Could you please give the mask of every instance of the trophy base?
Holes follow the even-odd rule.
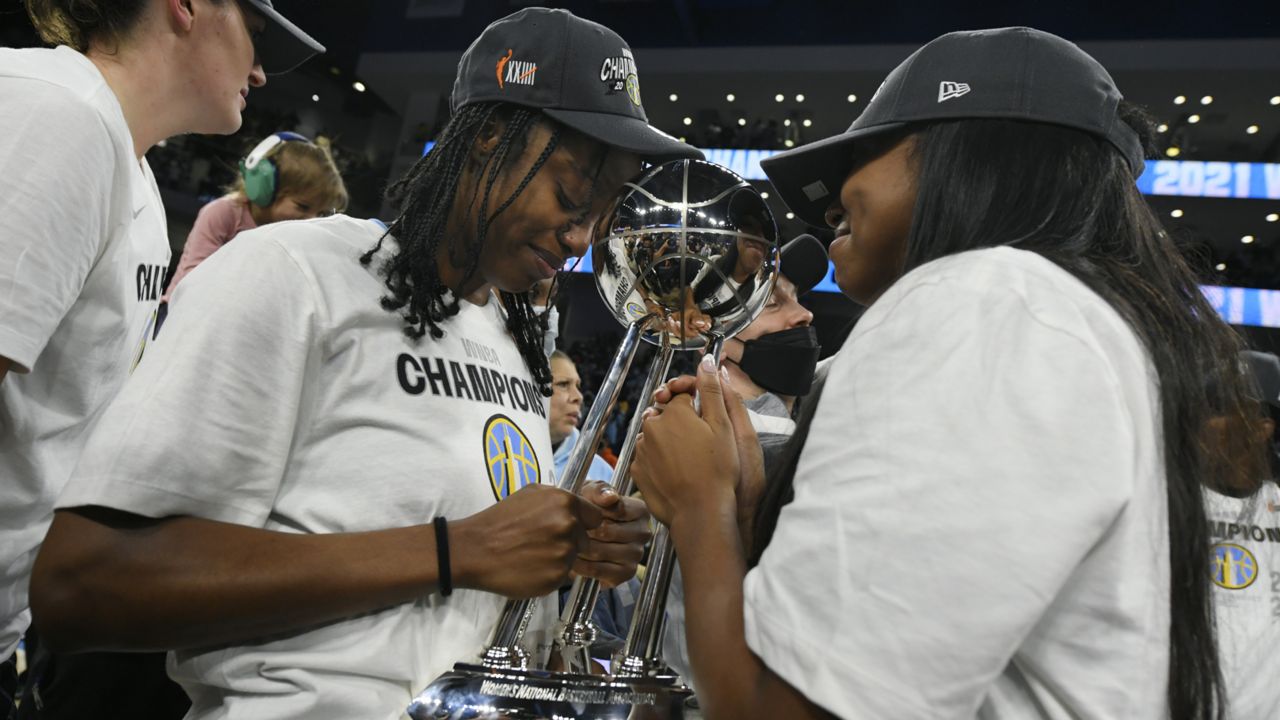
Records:
[[[542,670],[489,669],[479,665],[459,663],[452,670],[440,676],[415,698],[406,713],[415,720],[684,720],[684,702],[692,693],[676,676],[629,678],[558,673]]]

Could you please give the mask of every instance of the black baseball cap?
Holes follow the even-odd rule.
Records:
[[[1242,351],[1240,355],[1248,369],[1252,379],[1249,390],[1259,402],[1273,408],[1280,408],[1280,358],[1271,353],[1255,351]]]
[[[274,9],[271,0],[245,0],[254,10],[262,15],[267,21],[263,34],[255,42],[255,49],[264,71],[269,74],[280,74],[291,71],[313,56],[325,52],[325,47],[303,31]]]
[[[636,65],[628,44],[616,33],[600,24],[580,18],[563,9],[526,8],[490,24],[462,55],[450,101],[452,112],[475,102],[501,101],[538,109],[563,124],[608,145],[632,152],[649,161],[704,157],[699,150],[649,125],[642,103]]]
[[[790,280],[795,287],[797,296],[807,293],[825,277],[829,269],[828,254],[820,241],[811,234],[803,234],[786,243],[780,250],[780,265],[779,272]]]
[[[802,219],[815,226],[825,226],[824,214],[852,168],[854,150],[868,138],[898,130],[913,122],[976,118],[1003,118],[1048,123],[1079,129],[1107,140],[1121,152],[1136,178],[1144,170],[1144,154],[1138,134],[1120,119],[1117,109],[1122,96],[1105,68],[1076,45],[1050,33],[1024,27],[1015,27],[948,33],[921,47],[891,72],[860,115],[845,133],[775,155],[760,164],[788,207]]]

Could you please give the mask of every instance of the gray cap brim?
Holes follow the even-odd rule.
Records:
[[[656,162],[678,159],[705,159],[701,151],[635,117],[584,111],[544,108],[543,112],[561,123],[605,144],[637,154],[644,160]]]
[[[249,4],[267,20],[266,28],[255,46],[259,60],[266,74],[281,74],[291,71],[313,56],[325,52],[325,47],[295,25],[263,0],[248,0]]]
[[[770,157],[761,161],[761,167],[788,208],[804,221],[815,227],[826,227],[825,212],[837,198],[842,185],[852,169],[855,146],[870,137],[904,128],[907,123],[885,123],[849,131],[843,134],[823,139]]]

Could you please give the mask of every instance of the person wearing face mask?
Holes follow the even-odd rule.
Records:
[[[816,238],[806,234],[791,240],[780,251],[780,271],[769,299],[761,313],[743,330],[725,343],[722,360],[730,384],[743,400],[747,414],[758,436],[766,468],[770,467],[781,454],[796,427],[793,417],[799,400],[808,393],[815,380],[821,348],[812,325],[813,313],[798,300],[821,281],[829,269],[827,252]],[[684,622],[683,585],[679,563],[674,568],[666,607],[667,621],[664,627],[663,654],[668,665],[692,685]]]
[[[740,333],[726,341],[722,357],[731,384],[743,399],[766,456],[766,465],[796,428],[793,418],[797,399],[808,393],[813,383],[821,349],[812,323],[813,313],[798,302],[800,298],[822,280],[828,269],[827,253],[818,240],[810,235],[802,235],[785,244],[780,252],[781,269],[770,297],[762,312]]]

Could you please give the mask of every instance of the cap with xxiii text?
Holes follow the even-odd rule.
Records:
[[[610,29],[560,9],[526,8],[489,25],[465,52],[459,64],[450,104],[452,112],[476,102],[500,101],[538,109],[567,126],[608,145],[632,152],[649,161],[703,157],[699,150],[650,125],[643,107],[640,83],[633,54],[624,40]]]

